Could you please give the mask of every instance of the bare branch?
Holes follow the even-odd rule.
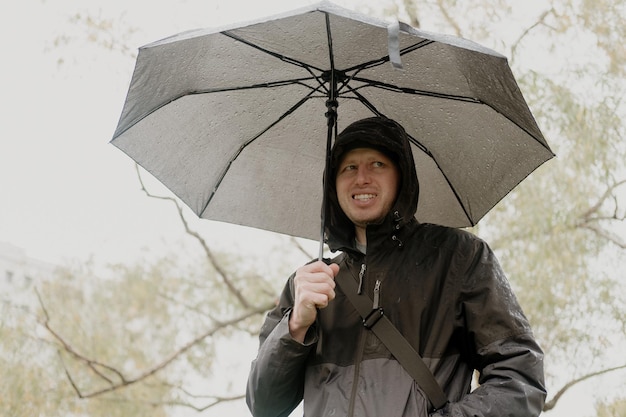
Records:
[[[444,17],[445,19],[452,27],[456,36],[461,37],[462,37],[462,31],[459,25],[458,24],[452,17],[448,12],[444,4],[444,0],[437,0],[437,5],[440,11]]]
[[[248,309],[251,307],[248,301],[234,284],[225,269],[222,268],[216,257],[210,249],[204,238],[197,232],[191,229],[184,215],[182,205],[175,198],[166,196],[159,196],[151,194],[146,188],[141,175],[138,164],[135,163],[136,172],[143,192],[149,197],[157,199],[166,200],[173,202],[177,209],[181,221],[185,229],[186,233],[195,238],[200,244],[204,251],[207,258],[214,268],[224,284],[225,284],[230,292],[235,296],[238,301],[244,308]]]
[[[555,8],[551,8],[540,15],[536,22],[525,30],[511,46],[511,57],[515,56],[517,48],[521,43],[524,38],[532,31],[536,28],[540,26],[547,26],[545,22],[546,18],[550,15],[555,15]]]
[[[577,384],[584,381],[597,376],[618,370],[622,369],[626,369],[626,364],[622,365],[587,374],[571,381],[564,385],[555,395],[550,401],[546,402],[544,406],[543,411],[548,411],[554,408],[559,400],[565,392]]]
[[[245,398],[245,394],[240,395],[230,396],[226,397],[212,396],[212,401],[206,405],[199,407],[186,402],[168,402],[164,405],[173,405],[184,406],[192,409],[196,411],[201,412],[220,404],[227,402],[235,401],[240,399]]]
[[[98,377],[105,380],[110,384],[114,383],[97,368],[101,368],[109,371],[117,375],[122,383],[126,382],[123,374],[118,371],[114,368],[100,362],[87,358],[79,353],[58,333],[49,325],[50,317],[39,293],[37,289],[35,289],[36,294],[43,312],[45,319],[41,323],[62,347],[64,351],[80,361],[85,363]],[[69,371],[65,368],[66,373],[70,379],[71,384],[75,389],[79,397],[83,398],[80,392],[69,375]]]
[[[213,321],[216,321],[216,319],[213,315],[208,312],[204,311],[196,306],[191,305],[175,297],[171,296],[166,293],[162,291],[157,291],[158,296],[164,299],[177,305],[183,306],[187,310],[195,313],[199,315],[207,318]]]
[[[587,220],[591,219],[593,214],[599,211],[600,208],[605,201],[613,196],[613,192],[619,187],[626,184],[626,179],[617,182],[607,188],[607,189],[594,205],[591,207],[581,216],[583,220]]]
[[[622,222],[626,220],[626,214],[620,214],[617,200],[614,194],[615,190],[622,185],[626,184],[626,180],[622,180],[610,185],[594,205],[581,215],[575,227],[584,228],[613,243],[622,249],[626,249],[626,241],[616,234],[601,226],[599,222],[616,221]],[[612,215],[600,215],[599,213],[604,203],[609,199],[613,199],[615,206]]]
[[[314,256],[307,251],[300,243],[297,238],[291,237],[290,236],[290,241],[298,250],[300,252],[305,256],[311,259],[314,259]]]
[[[61,353],[61,351],[58,351],[59,358],[62,364],[66,375],[73,389],[76,393],[79,398],[83,398],[80,390],[77,385],[74,381],[66,365],[65,366],[65,362]]]
[[[420,24],[418,16],[416,1],[412,0],[404,0],[402,1],[405,11],[409,18],[408,24],[415,28],[419,28]]]
[[[211,400],[209,403],[203,406],[198,406],[186,401],[176,401],[172,400],[168,401],[148,401],[131,398],[120,397],[105,399],[106,401],[123,402],[133,403],[134,404],[139,403],[154,406],[174,406],[190,408],[196,411],[201,412],[220,404],[239,400],[246,397],[243,393],[238,395],[228,396],[198,396],[188,395],[193,398],[207,398]]]
[[[164,369],[191,348],[206,339],[212,336],[217,332],[225,328],[237,325],[238,323],[256,315],[261,314],[274,307],[273,303],[247,310],[244,314],[226,321],[219,322],[212,328],[188,342],[159,363],[151,368],[132,378],[127,377],[113,366],[107,365],[92,359],[74,349],[62,336],[51,327],[49,322],[50,318],[44,303],[39,294],[37,293],[45,318],[42,323],[45,328],[61,346],[61,350],[66,352],[80,362],[85,364],[91,370],[100,378],[107,382],[107,387],[87,393],[82,392],[75,382],[64,363],[65,371],[69,381],[79,398],[85,399],[94,397],[121,389],[142,381]],[[102,373],[98,368],[104,369],[113,373],[119,378],[119,382],[115,382]]]
[[[82,398],[87,398],[94,397],[123,388],[141,381],[153,375],[162,370],[187,351],[194,346],[207,338],[212,336],[221,329],[235,325],[240,322],[255,315],[263,313],[268,310],[271,306],[263,306],[247,312],[240,316],[227,321],[222,322],[184,345],[158,364],[133,378],[128,378],[120,383],[111,385],[106,388],[94,391],[88,394],[84,394]]]
[[[619,236],[606,230],[600,226],[588,223],[580,225],[580,227],[584,228],[594,233],[598,236],[607,240],[611,242],[622,249],[626,249],[626,242],[619,238]]]

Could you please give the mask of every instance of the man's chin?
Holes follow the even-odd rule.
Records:
[[[366,228],[369,226],[374,226],[382,224],[384,220],[384,216],[383,218],[369,219],[364,219],[360,221],[353,221],[356,227]]]

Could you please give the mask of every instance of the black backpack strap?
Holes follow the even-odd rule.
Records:
[[[382,341],[396,359],[414,379],[428,398],[435,409],[441,409],[447,402],[447,398],[431,372],[421,357],[385,315],[382,308],[372,309],[373,304],[367,295],[358,293],[357,283],[347,274],[339,274],[334,278],[362,318],[364,326],[373,331],[378,338]]]

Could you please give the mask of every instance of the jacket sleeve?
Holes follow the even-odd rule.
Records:
[[[534,417],[541,413],[546,397],[543,364],[543,352],[534,339],[529,324],[510,287],[509,283],[491,249],[483,241],[479,240],[474,243],[473,255],[468,259],[469,267],[462,286],[458,316],[463,318],[470,359],[474,368],[480,372],[479,387],[462,398],[459,402],[451,403],[433,415],[460,417],[472,416],[483,417]]]
[[[267,316],[260,332],[260,345],[256,359],[252,363],[247,385],[246,398],[249,409],[254,417],[287,417],[302,400],[304,388],[304,376],[307,359],[316,342],[317,333],[314,325],[310,328],[303,345],[294,340],[289,333],[288,323],[291,310],[293,306],[292,276],[284,289],[278,304]]]

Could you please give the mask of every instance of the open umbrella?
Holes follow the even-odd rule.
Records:
[[[403,24],[390,24],[323,2],[299,10],[250,23],[218,29],[193,30],[141,47],[128,94],[112,143],[156,177],[200,217],[259,228],[311,239],[320,238],[320,212],[322,200],[322,176],[333,137],[351,122],[374,115],[390,117],[404,126],[411,138],[421,192],[416,218],[421,221],[459,227],[474,225],[515,186],[546,160],[553,156],[520,91],[504,56],[465,39],[420,31]]]

